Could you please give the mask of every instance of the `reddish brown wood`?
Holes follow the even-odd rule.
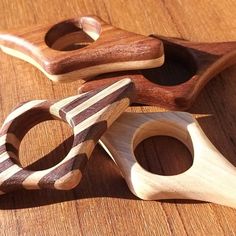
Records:
[[[128,77],[134,81],[137,92],[137,103],[152,105],[156,105],[170,109],[177,110],[185,110],[189,108],[209,80],[223,70],[236,62],[236,42],[208,43],[196,43],[181,39],[173,38],[169,38],[161,36],[152,36],[163,41],[165,54],[165,62],[163,66],[159,68],[146,70],[125,72],[123,73],[116,73],[98,76],[95,80],[87,82],[80,88],[80,92],[85,92],[97,87],[117,81],[123,78]]]
[[[158,66],[163,63],[163,47],[161,41],[154,38],[141,35],[126,31],[112,26],[106,23],[96,16],[84,16],[63,21],[52,25],[35,26],[23,29],[18,29],[0,33],[0,45],[7,48],[13,49],[12,55],[17,54],[19,51],[23,55],[15,55],[33,64],[37,63],[42,71],[51,75],[60,75],[87,68],[92,67],[90,74],[92,76],[107,72],[109,65],[116,63],[128,62],[124,65],[116,66],[116,71],[122,68],[121,70],[128,70],[132,69],[143,68],[135,64],[136,61],[160,60],[157,62],[153,62],[153,65],[147,68]],[[86,75],[84,79],[88,79],[90,73],[86,73]],[[100,66],[95,72],[94,66]],[[79,79],[74,76],[71,80]],[[128,63],[133,61],[133,65]],[[29,57],[28,60],[25,56]]]

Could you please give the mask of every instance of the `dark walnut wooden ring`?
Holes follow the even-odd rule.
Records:
[[[106,23],[97,16],[82,16],[60,22],[53,24],[38,26],[32,26],[28,28],[18,29],[4,32],[0,32],[0,48],[6,53],[24,60],[32,64],[42,71],[50,80],[61,82],[66,82],[74,80],[86,81],[92,77],[101,74],[109,72],[135,69],[154,68],[162,65],[164,61],[164,55],[162,42],[158,39],[129,32],[112,26]]]

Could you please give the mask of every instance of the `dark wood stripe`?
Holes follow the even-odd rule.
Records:
[[[4,161],[0,163],[0,173],[4,171],[10,167],[14,165],[14,162],[9,158]]]
[[[78,169],[82,172],[84,169],[88,160],[88,156],[84,153],[80,153],[68,161],[52,171],[47,175],[45,176],[40,180],[39,185],[42,188],[54,188],[54,182],[68,173],[73,170]],[[73,147],[77,146],[78,144],[83,142],[87,140],[92,140],[96,144],[99,139],[106,130],[107,128],[106,120],[95,124],[91,126],[90,127],[74,137],[74,140]]]
[[[82,112],[82,116],[75,116],[73,122],[79,123],[85,120],[90,116],[95,114],[104,107],[110,104],[110,107],[102,114],[100,116],[97,123],[91,123],[89,127],[85,130],[79,131],[78,129],[78,134],[75,134],[74,141],[72,147],[76,147],[79,143],[85,146],[84,141],[91,141],[86,152],[79,149],[71,159],[60,165],[40,179],[38,183],[34,183],[41,188],[55,188],[55,182],[67,174],[74,170],[80,170],[82,172],[85,167],[89,157],[99,139],[107,129],[107,120],[115,119],[124,109],[118,110],[125,105],[121,104],[120,100],[125,97],[131,99],[131,91],[133,95],[133,90],[130,89],[132,85],[128,84],[123,87],[118,89],[111,94],[102,99]],[[35,125],[42,121],[53,119],[56,119],[49,112],[49,105],[55,104],[46,102],[34,107],[20,115],[14,120],[9,122],[3,129],[6,132],[14,133],[19,140],[20,141],[28,130]],[[23,188],[22,184],[24,180],[36,171],[20,170],[19,171],[3,182],[0,188],[1,192],[7,192],[19,188]],[[88,93],[65,106],[60,111],[65,113],[82,103],[108,86],[104,86],[95,92]],[[9,168],[17,162],[11,157],[1,163],[0,173]],[[5,144],[0,147],[0,152],[11,150],[13,153],[17,153],[17,149],[11,144]]]
[[[21,189],[23,188],[22,184],[25,179],[33,173],[32,171],[24,170],[20,170],[20,171],[16,173],[8,179],[3,182],[1,186],[0,184],[0,191],[7,192],[13,191],[14,190]]]
[[[4,144],[0,146],[0,155],[4,153],[5,151],[6,153],[6,145]]]
[[[39,186],[42,188],[54,188],[55,181],[59,179],[71,171],[78,169],[83,170],[88,160],[87,155],[83,153],[77,155],[68,161],[59,166],[48,174],[43,177],[39,182]]]
[[[40,180],[39,185],[40,187],[53,188],[56,180],[62,177],[66,174],[73,170],[78,169],[81,171],[85,168],[88,159],[86,154],[79,154],[74,157],[51,172]],[[7,192],[22,188],[23,188],[22,184],[25,179],[30,176],[34,172],[27,170],[21,170],[12,176],[8,179],[4,181],[0,187],[0,191]],[[93,125],[78,135],[74,139],[76,144],[83,142],[85,140],[93,139],[96,144],[97,141],[106,130],[106,123],[105,121]],[[0,173],[8,168],[14,164],[10,158],[1,163],[0,167]]]
[[[32,118],[31,119],[31,124],[32,122],[32,120],[35,119],[35,122],[33,123],[38,123],[48,119],[54,119],[51,114],[50,116],[49,109],[49,108],[53,103],[49,101],[45,101],[35,106],[21,114],[13,120],[11,120],[2,127],[0,133],[1,136],[7,134],[5,133],[10,133],[11,130],[12,131],[16,130],[16,128],[26,127],[28,128],[27,123],[28,125],[28,119]],[[16,107],[12,112],[16,110],[20,107],[27,103],[26,101],[25,103],[21,103],[21,105]],[[11,132],[15,134],[16,138],[18,138],[18,140],[22,140],[16,135],[16,132]],[[26,132],[33,127],[31,126]],[[44,119],[41,117],[45,117]],[[45,112],[45,116],[44,114]]]
[[[76,99],[74,100],[70,103],[61,108],[59,112],[60,117],[64,120],[66,119],[66,116],[67,112],[71,111],[73,109],[79,105],[83,103],[87,100],[94,96],[103,90],[105,88],[103,86],[96,90],[92,91],[89,92],[83,95],[82,95]],[[109,86],[105,86],[105,87],[107,87]]]
[[[96,144],[100,138],[107,129],[107,122],[105,121],[101,121],[99,122],[94,124],[89,127],[81,132],[79,134],[75,135],[74,140],[72,147],[74,147],[81,143],[86,141],[89,140],[94,140],[92,141]]]
[[[2,135],[8,133],[14,133],[14,134],[19,141],[21,141],[25,134],[33,127],[41,122],[48,120],[52,120],[56,118],[49,113],[48,109],[44,109],[43,107],[36,107],[34,108],[29,110],[19,116],[2,127],[1,131]]]
[[[6,151],[8,151],[12,152],[17,155],[18,153],[18,149],[17,149],[10,143],[6,143],[0,146],[0,155]]]
[[[73,123],[71,124],[74,126],[85,120],[105,107],[111,104],[115,101],[118,101],[119,95],[123,93],[130,85],[129,83],[128,85],[124,86],[105,97],[95,103],[89,107],[87,109],[76,115],[71,119]]]

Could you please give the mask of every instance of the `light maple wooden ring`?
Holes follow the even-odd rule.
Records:
[[[19,105],[6,119],[0,131],[0,140],[1,144],[0,153],[0,192],[1,194],[21,188],[28,189],[34,189],[45,188],[65,190],[72,189],[79,183],[82,176],[82,172],[98,140],[107,129],[130,104],[130,100],[133,95],[133,86],[130,79],[126,79],[110,86],[98,89],[91,92],[70,97],[58,101],[36,100],[30,101]],[[28,170],[20,166],[19,162],[18,153],[20,143],[26,133],[34,126],[43,121],[53,119],[59,119],[69,124],[73,130],[74,140],[70,151],[59,163],[52,167],[44,170],[34,171]]]
[[[182,112],[162,112],[158,113],[147,113],[143,114],[131,113],[124,113],[110,128],[101,139],[101,144],[119,167],[131,191],[140,198],[147,200],[170,199],[193,199],[212,202],[233,207],[236,207],[236,168],[222,156],[208,139],[200,127],[198,123],[191,114]],[[143,140],[149,137],[158,135],[165,135],[176,138],[185,144],[193,155],[193,163],[191,167],[182,173],[170,176],[165,176],[152,173],[144,169],[137,161],[134,154],[135,147]]]

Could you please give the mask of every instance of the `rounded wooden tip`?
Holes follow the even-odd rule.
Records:
[[[161,112],[159,113],[147,113],[143,114],[133,113],[124,113],[110,128],[103,136],[101,140],[105,149],[119,167],[131,191],[140,198],[147,200],[170,199],[192,199],[216,203],[232,207],[236,207],[236,168],[225,159],[208,139],[200,127],[198,123],[191,114],[182,112]],[[185,144],[193,155],[193,165],[187,170],[179,175],[165,176],[151,173],[143,168],[137,161],[134,154],[135,147],[146,138],[158,135],[165,135],[176,138]]]
[[[201,91],[210,79],[212,79],[219,73],[236,62],[236,42],[203,43],[168,37],[166,37],[155,35],[154,37],[163,43],[165,54],[165,62],[161,67],[153,68],[149,70],[133,71],[107,74],[98,76],[93,80],[85,82],[80,89],[80,92],[86,92],[100,86],[107,85],[123,78],[128,75],[135,84],[137,95],[136,103],[159,106],[171,110],[185,110],[189,109]]]
[[[0,131],[0,193],[4,193],[21,188],[30,189],[46,188],[67,190],[73,188],[79,183],[82,176],[82,172],[85,167],[90,156],[95,146],[99,139],[107,129],[131,103],[134,93],[133,84],[129,78],[127,78],[111,85],[86,93],[66,98],[58,101],[34,100],[19,105],[6,119]],[[72,127],[74,135],[74,139],[71,150],[59,163],[52,167],[44,170],[36,171],[31,171],[20,166],[19,162],[18,153],[20,143],[26,133],[34,126],[43,121],[54,119],[59,119],[65,121]]]
[[[164,61],[164,54],[162,42],[157,39],[137,34],[120,29],[106,23],[96,16],[82,16],[56,23],[52,25],[34,26],[24,29],[18,29],[7,32],[0,35],[0,43],[2,50],[6,53],[24,60],[35,66],[45,74],[50,79],[54,81],[64,82],[76,80],[83,82],[97,75],[114,71],[119,71],[137,69],[155,68],[162,65]]]

